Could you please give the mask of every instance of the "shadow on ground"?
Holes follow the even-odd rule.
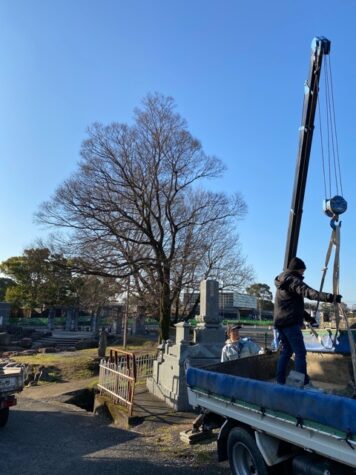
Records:
[[[11,410],[8,425],[0,431],[0,472],[9,475],[39,475],[51,473],[51,475],[72,475],[83,474],[87,475],[116,474],[120,473],[127,474],[167,475],[177,474],[192,475],[196,473],[203,473],[209,475],[228,474],[230,470],[204,460],[197,468],[190,467],[190,455],[174,457],[159,442],[160,427],[158,427],[148,436],[142,433],[115,428],[82,410],[57,402],[46,403],[42,401],[23,398],[18,407]]]

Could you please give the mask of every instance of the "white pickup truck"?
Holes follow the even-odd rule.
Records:
[[[331,475],[356,474],[356,402],[348,385],[351,376],[349,354],[335,354],[308,353],[308,371],[314,381],[323,391],[310,390],[286,385],[282,386],[273,382],[278,353],[272,353],[226,362],[203,368],[190,367],[187,371],[188,396],[190,405],[195,408],[200,408],[204,414],[203,428],[220,428],[217,444],[219,461],[228,459],[233,475],[266,475],[272,473],[291,475]]]
[[[15,393],[21,392],[24,386],[25,372],[24,366],[6,359],[0,359],[0,427],[4,427],[8,420],[9,412],[9,408],[17,404]]]

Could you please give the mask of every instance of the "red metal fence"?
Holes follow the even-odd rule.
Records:
[[[152,375],[153,366],[153,362],[156,356],[156,352],[129,352],[118,349],[111,349],[108,358],[101,360],[100,365],[98,387],[101,393],[105,393],[111,397],[113,401],[128,408],[128,414],[132,416],[135,390],[138,385],[144,384],[146,378]]]

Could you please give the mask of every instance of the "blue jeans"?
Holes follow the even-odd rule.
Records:
[[[279,335],[282,345],[282,350],[281,350],[277,366],[277,383],[281,384],[285,384],[286,380],[286,375],[288,364],[293,353],[295,354],[295,370],[305,375],[305,379],[304,384],[308,384],[310,379],[307,373],[306,354],[306,350],[300,325],[297,324],[283,328],[279,328]]]

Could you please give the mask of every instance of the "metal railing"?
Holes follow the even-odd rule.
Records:
[[[156,356],[156,352],[128,352],[117,349],[111,349],[108,359],[102,359],[100,363],[99,374],[99,380],[98,387],[101,393],[106,393],[114,402],[127,407],[129,416],[131,416],[133,411],[135,388],[140,384],[144,383],[146,378],[152,375],[153,369],[153,362]]]

